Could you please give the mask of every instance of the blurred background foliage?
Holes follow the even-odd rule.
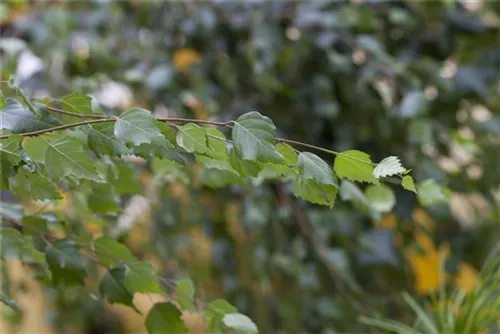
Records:
[[[12,218],[20,211],[66,221],[67,228],[98,235],[105,229],[127,244],[139,256],[148,260],[169,280],[190,276],[196,283],[200,300],[226,298],[254,320],[262,333],[286,333],[379,332],[357,321],[360,315],[392,318],[411,325],[415,318],[400,293],[408,290],[418,301],[427,301],[443,282],[470,292],[478,281],[478,272],[493,245],[500,241],[500,33],[500,1],[387,1],[383,0],[323,1],[180,2],[127,0],[121,1],[4,1],[0,4],[2,81],[14,74],[16,82],[32,96],[58,98],[76,89],[91,95],[104,110],[141,106],[160,116],[229,120],[254,109],[272,118],[278,126],[278,135],[335,150],[359,149],[370,153],[375,162],[390,154],[400,156],[424,191],[418,195],[394,188],[397,202],[390,212],[374,212],[369,208],[338,200],[333,209],[315,206],[294,198],[287,184],[271,184],[258,179],[252,186],[227,186],[219,174],[193,170],[164,175],[165,165],[144,166],[144,160],[128,157],[117,166],[129,174],[100,189],[83,186],[80,192],[68,193],[55,205],[24,203],[22,207],[9,194],[3,194],[2,216]],[[108,333],[144,331],[141,316],[119,306],[111,306],[91,297],[96,285],[62,291],[40,286],[19,263],[7,261],[2,271],[2,286],[8,286],[23,310],[21,314],[2,306],[2,326],[17,332]],[[147,310],[155,296],[135,296],[138,309]],[[192,331],[200,331],[199,320],[192,318]],[[100,215],[88,215],[85,204]]]

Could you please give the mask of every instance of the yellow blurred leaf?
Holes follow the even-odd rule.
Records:
[[[173,57],[173,63],[176,70],[180,72],[185,72],[193,65],[199,62],[201,58],[200,54],[196,50],[188,48],[182,48],[175,51]]]
[[[467,293],[471,292],[479,280],[479,275],[476,269],[468,263],[463,262],[459,264],[458,272],[455,281],[456,286],[462,289]]]

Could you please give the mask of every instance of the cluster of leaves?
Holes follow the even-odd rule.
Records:
[[[17,73],[17,82],[32,95],[63,96],[76,89],[91,94],[109,109],[139,105],[160,115],[166,110],[185,117],[235,119],[248,110],[258,110],[278,123],[277,135],[310,143],[343,153],[352,148],[370,153],[372,161],[380,161],[390,152],[412,167],[418,190],[417,196],[392,184],[359,186],[334,168],[343,158],[338,153],[332,166],[339,185],[339,197],[355,205],[336,200],[334,211],[328,208],[333,186],[300,180],[300,168],[259,161],[258,176],[244,179],[232,164],[228,145],[230,171],[203,166],[200,170],[181,167],[189,156],[184,149],[147,149],[151,144],[100,145],[111,147],[104,155],[131,153],[148,157],[149,163],[142,167],[116,157],[95,158],[101,136],[93,130],[114,136],[114,121],[91,123],[65,133],[90,148],[90,159],[98,175],[106,175],[107,181],[80,179],[78,188],[73,188],[75,176],[66,176],[57,193],[66,198],[65,189],[72,189],[71,209],[57,216],[74,230],[84,222],[93,221],[106,231],[115,225],[116,215],[134,194],[141,193],[145,170],[157,180],[160,174],[186,183],[182,199],[172,195],[174,187],[158,187],[160,201],[153,209],[152,232],[141,251],[160,257],[181,259],[178,271],[185,270],[215,296],[223,295],[258,323],[261,331],[316,331],[365,332],[356,315],[371,309],[410,324],[409,313],[397,297],[400,289],[413,291],[411,277],[432,277],[436,267],[429,253],[420,273],[408,276],[401,255],[408,249],[427,249],[408,230],[417,227],[414,214],[423,208],[439,223],[426,240],[434,246],[452,245],[447,268],[451,274],[464,259],[478,268],[491,240],[498,239],[498,206],[494,191],[500,184],[498,138],[498,33],[499,1],[479,1],[473,11],[462,1],[427,1],[259,2],[237,3],[230,1],[184,3],[123,1],[113,2],[77,2],[49,5],[18,0],[1,4],[2,81]],[[197,228],[213,244],[203,265],[192,259],[182,262],[186,240],[199,241],[185,230]],[[334,272],[362,289],[358,296],[363,308],[354,310]],[[293,200],[294,185],[296,192],[312,187],[327,206],[316,206]],[[72,322],[68,310],[85,307],[61,305],[55,323]],[[466,200],[457,206],[470,214],[459,218],[448,204],[450,198]],[[24,142],[34,138],[24,138],[21,152],[23,169],[33,170]],[[371,220],[381,218],[391,206],[392,228],[385,231],[386,219],[379,225]],[[177,126],[173,138],[167,137],[164,122],[155,122],[162,135],[177,147]],[[297,173],[278,177],[290,180],[283,185],[262,180],[275,178],[283,170]],[[56,126],[62,124],[49,113],[40,109],[41,118]],[[331,152],[313,151],[328,164],[334,159]],[[211,156],[193,151],[196,160],[213,163]],[[367,179],[376,165],[358,164],[370,171],[360,173]],[[82,120],[69,115],[60,115],[64,123]],[[135,232],[120,234],[124,239],[137,238]],[[244,233],[229,222],[235,216]],[[393,247],[393,233],[403,242]],[[41,182],[53,179],[44,170]],[[490,206],[474,206],[480,198]],[[247,174],[258,172],[246,164]],[[116,115],[105,107],[104,115]],[[83,113],[101,112],[90,108]],[[478,108],[484,117],[475,117]],[[310,225],[311,238],[304,227]],[[16,178],[23,182],[23,171]],[[58,103],[60,109],[73,110]]]
[[[333,168],[312,152],[300,152],[288,145],[284,139],[277,143],[275,126],[271,120],[257,112],[245,113],[235,121],[223,123],[182,119],[183,126],[174,123],[180,119],[158,119],[145,109],[131,108],[116,116],[92,113],[91,96],[76,92],[63,97],[59,102],[61,110],[51,105],[30,102],[18,88],[14,87],[26,105],[13,98],[2,100],[1,128],[9,132],[1,137],[2,188],[25,200],[56,201],[62,199],[58,189],[72,190],[88,184],[93,191],[86,204],[97,213],[105,214],[118,210],[111,187],[113,168],[122,173],[112,159],[130,155],[162,160],[163,172],[182,168],[180,162],[186,162],[185,154],[192,153],[197,162],[210,171],[216,171],[224,184],[239,184],[250,178],[275,178],[292,182],[294,194],[313,203],[333,206],[339,189],[343,198],[367,205],[380,212],[389,211],[396,200],[390,188],[379,183],[381,179],[396,175],[402,176],[402,187],[416,192],[413,180],[397,157],[391,156],[374,165],[367,153],[359,151],[331,152],[337,155]],[[91,240],[80,240],[69,237],[50,242],[40,251],[33,246],[32,234],[26,235],[13,228],[2,228],[1,235],[3,240],[2,255],[4,259],[15,258],[49,268],[54,286],[69,287],[83,284],[87,274],[81,248],[85,248],[98,263],[109,269],[99,284],[100,295],[111,303],[120,303],[133,307],[133,293],[164,293],[153,266],[134,257],[127,247],[106,236]],[[203,312],[211,331],[221,330],[222,326],[250,332],[256,331],[256,325],[225,301],[215,301]],[[157,303],[150,311],[145,324],[151,334],[168,330],[178,333],[185,332],[186,328],[181,319],[181,313],[173,303]],[[195,312],[193,283],[189,281],[180,281],[175,292],[182,311]],[[40,218],[23,219],[23,229],[34,227],[42,236],[47,230],[47,222]],[[337,177],[348,180],[372,183],[363,194],[351,183],[338,184]],[[198,126],[198,122],[231,127],[232,135],[230,141],[217,128]],[[73,118],[88,119],[74,123]],[[296,144],[306,146],[310,145],[291,141]]]

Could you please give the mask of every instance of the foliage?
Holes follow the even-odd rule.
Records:
[[[1,142],[2,230],[13,235],[18,249],[9,253],[31,262],[30,271],[43,284],[50,324],[62,332],[75,330],[125,332],[116,323],[129,325],[135,315],[144,323],[151,308],[141,308],[141,297],[149,297],[133,290],[158,290],[179,308],[176,283],[187,276],[194,279],[196,306],[210,332],[227,331],[225,315],[242,312],[254,321],[261,332],[363,332],[375,329],[358,322],[358,315],[395,319],[411,327],[414,315],[398,291],[409,291],[419,303],[440,287],[439,269],[444,262],[451,286],[474,285],[463,269],[474,273],[499,235],[498,188],[500,184],[499,164],[498,33],[499,3],[481,0],[475,9],[461,1],[247,2],[98,2],[42,3],[21,1],[1,3],[2,95],[0,103],[2,125],[12,129]],[[58,239],[74,240],[84,261],[86,287],[56,288],[43,252]],[[2,261],[3,301],[17,301],[26,312],[5,314],[11,323],[20,324],[30,316],[10,260]],[[86,124],[28,137],[14,134],[82,122]],[[379,180],[372,172],[387,156],[397,156],[411,172],[406,174],[393,157],[383,164]],[[142,316],[111,306],[102,300],[132,304]],[[110,259],[96,250],[103,245],[119,260]],[[80,270],[69,267],[71,282],[79,281]],[[151,285],[136,284],[140,275],[150,277]],[[9,76],[15,75],[15,86],[8,88]],[[102,235],[118,242],[114,248]],[[143,326],[128,332],[145,331]]]

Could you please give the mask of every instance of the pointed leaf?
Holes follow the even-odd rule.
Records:
[[[125,268],[121,266],[119,267],[110,269],[103,277],[100,283],[99,288],[99,292],[102,297],[106,299],[110,304],[118,303],[130,306],[136,310],[136,312],[140,313],[133,304],[133,294],[128,291],[124,284]]]
[[[19,168],[17,172],[12,190],[15,193],[22,198],[29,198],[33,200],[55,200],[62,199],[62,197],[53,183],[46,177],[38,173],[29,172],[24,168]]]
[[[156,273],[153,267],[150,263],[141,261],[137,261],[133,262],[129,262],[123,265],[125,269],[124,285],[125,285],[129,292],[133,293],[137,292],[142,293],[164,293],[164,292],[159,283],[157,278]]]
[[[196,307],[194,301],[195,288],[193,282],[188,278],[180,280],[177,284],[176,289],[176,298],[181,308],[181,310],[185,311],[192,312],[196,311]]]
[[[78,178],[83,178],[98,181],[101,179],[94,166],[90,160],[87,152],[79,139],[66,136],[63,136],[51,142],[46,142],[48,146],[45,157],[45,162],[47,170],[53,179],[58,179],[65,176],[72,175]]]
[[[234,147],[239,156],[246,160],[266,162],[279,162],[283,160],[283,157],[277,152],[275,147],[276,135],[276,130],[275,126],[271,120],[257,112],[251,112],[241,116],[236,120],[232,130],[232,138]]]
[[[55,125],[52,123],[36,117],[20,103],[13,99],[9,98],[5,107],[0,113],[0,129],[7,129],[14,133],[21,133],[34,131],[52,127]]]
[[[239,333],[243,333],[247,334],[254,333],[258,333],[257,327],[251,319],[244,315],[239,313],[235,313],[231,314],[226,314],[223,319],[223,322],[225,326]]]
[[[407,175],[402,178],[402,185],[404,189],[417,193],[413,178],[409,175]]]
[[[378,184],[379,180],[372,175],[374,167],[369,155],[363,152],[355,150],[350,150],[348,151],[340,152],[337,156],[334,163],[334,170],[338,177],[347,179],[351,181],[366,182]]]
[[[66,111],[77,113],[92,114],[92,100],[90,96],[79,92],[73,92],[65,96],[61,100],[62,109]]]
[[[106,123],[102,124],[97,124],[91,127],[88,133],[88,145],[91,150],[98,155],[102,154],[106,155],[115,156],[125,155],[130,153],[130,149],[123,143],[116,138],[114,134],[114,124],[110,123]]]
[[[207,140],[206,129],[192,123],[187,124],[178,128],[176,139],[178,145],[190,153],[196,152],[199,153],[204,153],[208,151]]]
[[[157,126],[155,119],[149,111],[141,108],[134,107],[127,110],[121,114],[115,123],[114,130],[114,134],[117,139],[128,144],[137,145],[144,143],[151,143],[156,138],[164,138]]]
[[[127,247],[119,242],[112,238],[107,236],[104,236],[92,241],[96,256],[100,263],[107,266],[116,266],[123,263],[132,262],[137,262],[137,258],[133,255]]]
[[[46,252],[46,259],[52,274],[52,279],[56,285],[83,285],[84,279],[87,275],[85,268],[83,259],[80,254],[80,250],[77,244],[72,239],[61,239],[56,241],[49,246]]]
[[[401,165],[401,163],[398,157],[394,156],[390,156],[382,160],[375,168],[373,172],[373,176],[377,178],[384,177],[403,173],[407,170]]]
[[[177,309],[175,305],[169,302],[165,302],[161,303],[156,303],[153,307],[149,312],[145,321],[145,324],[149,334],[188,334],[188,329],[184,323],[181,318],[181,312]]]

